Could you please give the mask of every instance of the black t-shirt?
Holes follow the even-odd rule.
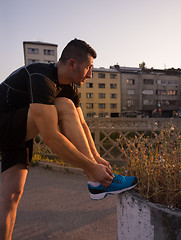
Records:
[[[80,104],[79,94],[77,88],[74,84],[61,85],[58,83],[57,68],[56,64],[48,64],[38,63],[36,64],[32,64],[18,69],[11,74],[5,81],[0,84],[0,112],[5,112],[24,107],[32,103],[39,103],[44,104],[53,105],[55,98],[60,97],[66,97],[72,100],[77,108]]]

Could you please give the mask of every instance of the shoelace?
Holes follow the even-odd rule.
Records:
[[[113,181],[111,182],[116,183],[120,183],[126,178],[124,176],[120,175],[114,175]]]

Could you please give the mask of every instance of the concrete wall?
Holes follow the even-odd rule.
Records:
[[[118,240],[181,240],[181,211],[167,208],[161,205],[157,204],[153,204],[147,201],[135,192],[133,191],[129,191],[122,194],[119,194],[117,198],[117,212]]]

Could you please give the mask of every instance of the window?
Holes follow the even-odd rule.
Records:
[[[177,91],[175,90],[168,90],[167,94],[168,92],[168,95],[175,96],[177,95]]]
[[[156,102],[157,106],[168,106],[169,105],[169,101],[167,100],[157,100]]]
[[[134,100],[127,100],[127,106],[130,107],[134,105]]]
[[[111,109],[113,109],[117,108],[117,104],[113,103],[111,103],[110,106]]]
[[[116,99],[117,98],[117,94],[110,94],[110,98],[112,99]]]
[[[105,109],[105,103],[99,103],[98,107],[99,105],[99,108],[104,109]]]
[[[28,48],[28,53],[31,54],[39,54],[39,49],[35,48]]]
[[[133,90],[128,90],[127,93],[129,95],[134,95],[135,93],[135,91]]]
[[[141,92],[145,95],[153,95],[153,90],[143,90],[143,92]]]
[[[171,85],[179,86],[178,85],[178,81],[176,80],[168,80],[168,84]]]
[[[166,90],[156,90],[156,95],[167,95],[167,94]]]
[[[112,113],[110,114],[112,118],[113,117],[119,117],[119,113],[117,112]]]
[[[157,85],[161,85],[166,86],[166,80],[157,80]]]
[[[106,94],[104,93],[99,93],[98,96],[101,100],[101,98],[104,99],[105,99]]]
[[[127,79],[127,85],[134,85],[135,84],[135,80],[133,79]]]
[[[110,74],[110,78],[113,79],[117,79],[117,74]]]
[[[107,113],[99,113],[99,117],[106,117],[107,115]]]
[[[152,79],[144,79],[143,82],[145,85],[153,85],[154,84],[154,80]]]
[[[86,103],[86,108],[89,109],[93,109],[93,103]]]
[[[33,59],[28,59],[28,64],[39,63],[39,60]]]
[[[93,83],[90,83],[86,82],[86,88],[93,88]]]
[[[154,102],[154,100],[143,100],[143,105],[155,105]]]
[[[176,105],[177,103],[177,101],[175,100],[169,100],[169,105]]]
[[[99,83],[98,86],[98,88],[105,88],[105,83]]]
[[[52,50],[44,49],[44,55],[52,55],[53,57],[54,53],[54,50]]]
[[[98,73],[98,78],[105,78],[105,73]]]
[[[111,89],[116,89],[117,88],[117,84],[115,83],[111,83],[110,86]]]
[[[94,112],[90,112],[85,115],[88,117],[94,117]]]
[[[86,98],[93,98],[93,93],[86,93]]]

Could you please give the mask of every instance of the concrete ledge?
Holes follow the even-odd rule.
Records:
[[[145,199],[140,195],[133,190],[132,191],[128,191],[117,196],[117,218],[118,236],[118,240],[128,240],[126,239],[133,240],[160,240],[164,239],[175,240],[181,240],[181,209],[176,209],[168,208],[164,206],[159,204],[155,204],[151,203]]]
[[[83,170],[78,168],[68,167],[63,166],[53,163],[46,162],[40,161],[39,164],[39,166],[47,169],[51,169],[55,171],[58,171],[66,173],[72,173],[82,175],[84,174]]]

